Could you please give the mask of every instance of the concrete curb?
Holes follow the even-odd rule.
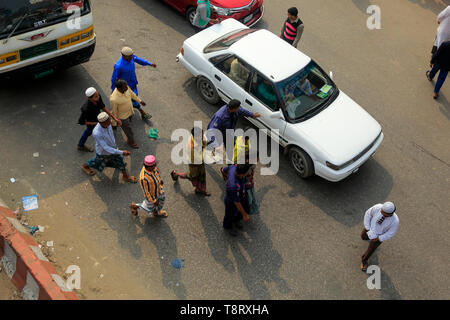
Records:
[[[22,294],[25,300],[78,300],[77,296],[65,286],[65,282],[57,273],[53,266],[44,255],[36,242],[31,236],[28,231],[17,219],[14,213],[4,205],[0,198],[0,264],[3,266],[6,273],[13,283]]]

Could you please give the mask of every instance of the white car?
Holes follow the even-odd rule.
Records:
[[[242,108],[262,114],[260,118],[248,120],[261,129],[279,129],[279,143],[284,147],[294,169],[303,179],[315,174],[329,181],[340,181],[353,173],[374,154],[384,138],[380,124],[346,94],[338,89],[330,77],[310,58],[269,31],[261,29],[251,29],[233,19],[227,19],[221,23],[210,27],[185,40],[177,60],[197,78],[197,86],[200,93],[207,102],[215,104],[221,100],[228,102],[232,99],[240,99]]]

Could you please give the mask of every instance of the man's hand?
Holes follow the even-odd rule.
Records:
[[[143,106],[146,106],[146,103],[143,101],[142,101],[139,103]]]
[[[118,126],[122,126],[122,121],[121,120],[116,118],[115,121],[116,121]]]
[[[243,218],[244,222],[249,222],[250,221],[250,217],[246,212],[244,216],[243,214]]]
[[[154,68],[156,68],[158,66],[155,64],[150,65]]]
[[[255,112],[253,118],[255,119],[262,116],[261,115],[261,114],[257,112]]]
[[[434,66],[434,65],[430,63],[430,68],[433,68]]]
[[[129,156],[130,154],[130,152],[126,150],[121,151],[123,152],[123,156]]]

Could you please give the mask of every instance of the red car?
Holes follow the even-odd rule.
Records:
[[[263,0],[210,0],[210,4],[212,8],[211,18],[219,18],[223,19],[233,18],[250,27],[254,25],[262,18],[264,11]],[[196,10],[197,0],[163,0],[166,2],[184,15],[192,26]]]

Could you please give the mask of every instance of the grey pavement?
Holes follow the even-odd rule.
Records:
[[[207,198],[196,196],[188,183],[173,183],[169,174],[172,169],[185,169],[170,162],[172,131],[177,128],[191,129],[194,120],[202,120],[205,126],[218,107],[202,101],[189,72],[174,62],[184,39],[194,33],[183,17],[162,1],[140,0],[93,0],[97,41],[96,51],[90,62],[35,82],[3,83],[0,90],[0,135],[2,142],[0,181],[0,195],[11,208],[17,207],[21,197],[35,191],[43,200],[62,195],[71,200],[74,216],[90,214],[82,224],[94,240],[119,260],[126,262],[130,274],[147,287],[152,297],[155,293],[163,299],[449,299],[449,198],[450,82],[444,83],[439,101],[432,100],[432,85],[424,78],[437,25],[435,16],[449,1],[377,0],[382,12],[382,30],[366,29],[366,8],[375,1],[325,0],[295,1],[306,27],[298,48],[315,59],[324,69],[333,71],[337,85],[371,114],[383,127],[385,139],[375,156],[354,175],[339,183],[331,183],[316,177],[304,181],[295,175],[286,158],[282,158],[277,176],[256,176],[256,193],[262,209],[236,240],[222,231],[224,185],[217,165],[208,167],[207,185],[214,196]],[[136,54],[158,64],[158,69],[138,67],[140,95],[153,117],[149,123],[143,123],[137,115],[133,123],[137,142],[141,147],[128,160],[132,174],[138,175],[145,154],[156,154],[165,184],[169,217],[165,219],[132,220],[128,207],[130,202],[143,200],[139,186],[119,183],[119,173],[108,170],[89,179],[79,168],[91,155],[76,151],[76,144],[84,128],[76,124],[86,87],[96,86],[107,102],[113,63],[118,59],[122,45],[132,46]],[[389,200],[395,201],[401,225],[396,236],[381,246],[370,261],[382,269],[382,290],[369,290],[366,285],[367,275],[359,270],[360,257],[368,244],[359,238],[364,211],[374,204]],[[266,16],[257,26],[278,33],[285,15],[285,0],[265,0]],[[158,141],[149,140],[145,135],[151,125],[161,132]],[[169,263],[174,258],[185,258],[185,268],[175,270]],[[119,130],[116,136],[120,148],[127,148]],[[83,192],[85,183],[91,183],[94,192]],[[11,177],[18,179],[14,185],[8,181]],[[39,158],[33,158],[33,152],[40,152]]]

